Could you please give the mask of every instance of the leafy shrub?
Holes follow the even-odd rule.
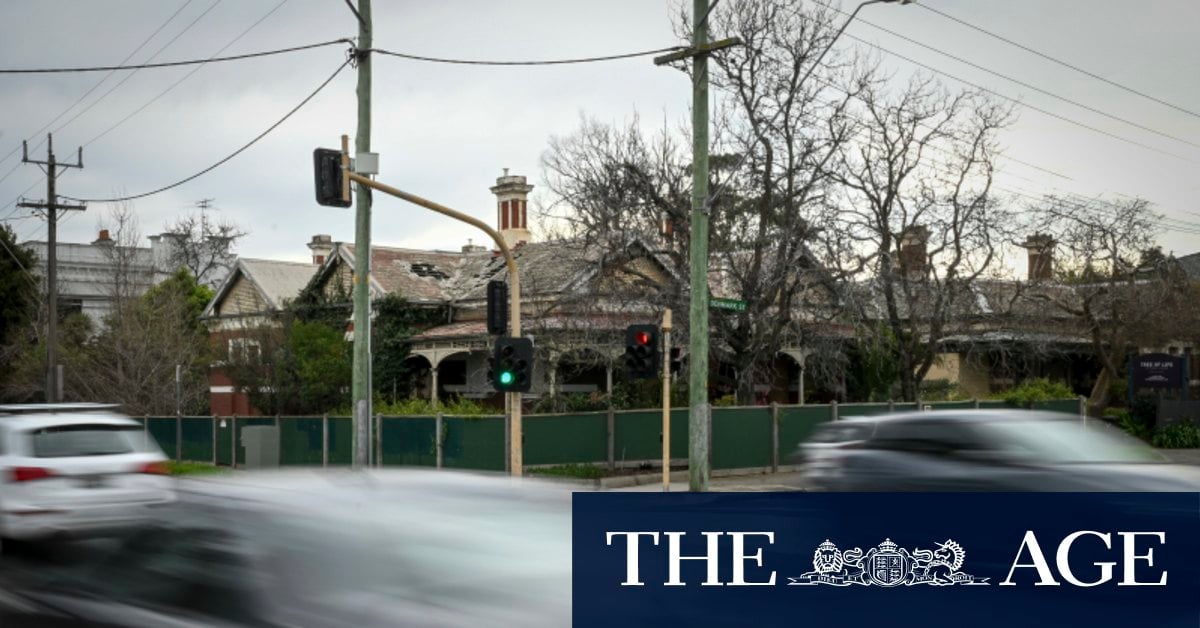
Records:
[[[376,399],[372,409],[375,414],[391,416],[435,416],[439,411],[446,415],[459,416],[479,416],[499,413],[495,410],[487,408],[473,400],[457,397],[441,401],[437,408],[427,399],[410,397],[396,402],[388,402],[380,398]],[[344,414],[352,414],[351,411]]]
[[[1152,442],[1153,446],[1161,448],[1200,448],[1200,427],[1190,421],[1179,421],[1157,430],[1153,434]]]
[[[1128,411],[1120,410],[1116,415],[1116,425],[1131,435],[1148,442],[1153,438],[1154,432],[1152,425],[1143,422],[1136,418]]]
[[[588,479],[598,479],[606,476],[606,471],[601,467],[593,465],[579,464],[567,464],[550,467],[534,468],[529,469],[529,473],[548,476],[565,477]]]
[[[1027,407],[1036,402],[1066,399],[1075,397],[1073,390],[1065,384],[1051,381],[1047,378],[1039,378],[1037,379],[1027,380],[1020,385],[1007,391],[1000,393],[1000,397],[1010,404],[1022,407]]]
[[[552,413],[562,413],[600,411],[608,408],[607,396],[598,390],[595,394],[579,393],[552,395],[545,394],[535,403],[531,410],[533,414]]]
[[[732,394],[728,394],[715,400],[712,405],[716,407],[731,407],[737,405],[736,395]]]
[[[1130,409],[1130,413],[1133,418],[1147,425],[1154,425],[1157,418],[1158,401],[1154,396],[1136,396]]]
[[[971,397],[960,390],[956,384],[952,384],[949,380],[940,379],[938,380],[927,380],[923,382],[920,387],[919,398],[923,401],[960,401],[972,399]]]

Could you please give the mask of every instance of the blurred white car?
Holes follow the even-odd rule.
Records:
[[[115,406],[93,404],[0,405],[0,540],[36,540],[59,535],[85,536],[107,532],[141,522],[151,515],[150,508],[174,501],[173,481],[167,474],[166,456],[139,423],[115,411]]]

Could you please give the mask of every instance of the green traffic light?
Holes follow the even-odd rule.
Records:
[[[499,381],[503,385],[508,385],[513,383],[514,379],[513,372],[505,371],[500,373]]]

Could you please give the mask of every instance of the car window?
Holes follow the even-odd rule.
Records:
[[[1026,420],[1013,418],[1008,420],[980,422],[978,428],[994,449],[1024,460],[1055,464],[1086,463],[1159,463],[1168,461],[1165,457],[1141,441],[1100,421],[1061,420],[1057,419]]]
[[[986,445],[976,432],[968,425],[958,421],[934,420],[922,420],[918,421],[884,421],[880,423],[871,442],[877,448],[935,454],[948,454],[956,452],[985,449]]]
[[[834,423],[824,425],[815,432],[808,442],[828,444],[864,440],[869,437],[874,427],[875,423]]]
[[[144,441],[140,427],[108,424],[75,424],[41,428],[29,432],[33,457],[44,458],[111,455],[131,453],[144,450]]]

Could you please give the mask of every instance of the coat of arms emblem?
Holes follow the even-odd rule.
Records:
[[[813,559],[813,571],[789,579],[791,585],[830,585],[834,586],[871,585],[888,587],[927,584],[936,586],[955,585],[987,585],[987,578],[977,578],[961,571],[967,551],[951,539],[936,544],[936,549],[915,549],[910,551],[887,539],[865,552],[858,548],[842,551],[828,539],[816,548]]]

